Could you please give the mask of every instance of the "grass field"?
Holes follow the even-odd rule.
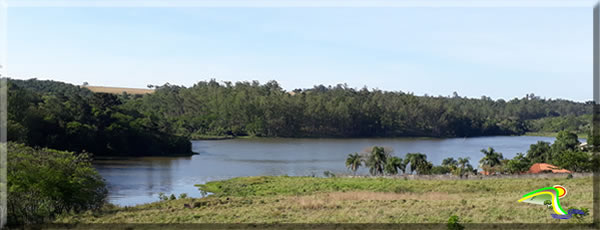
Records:
[[[71,214],[59,217],[56,222],[61,223],[445,223],[451,215],[458,215],[462,223],[573,223],[578,222],[591,223],[591,215],[579,220],[559,220],[551,217],[552,211],[544,206],[517,202],[523,195],[536,189],[560,184],[568,188],[568,195],[560,200],[563,208],[578,207],[592,208],[592,177],[585,177],[569,179],[563,178],[539,179],[435,180],[411,180],[384,178],[324,178],[279,176],[281,177],[246,177],[208,183],[199,186],[202,190],[213,194],[203,198],[189,198],[158,202],[130,207],[107,207],[103,211],[94,213]]]
[[[112,87],[96,86],[81,86],[87,88],[93,92],[108,93],[117,94],[121,94],[125,92],[129,94],[143,94],[152,93],[155,91],[152,89],[130,88]]]

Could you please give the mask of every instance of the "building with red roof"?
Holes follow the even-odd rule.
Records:
[[[527,173],[542,173],[546,172],[559,173],[573,173],[570,171],[565,169],[561,169],[558,167],[550,164],[544,163],[536,163],[532,165]]]

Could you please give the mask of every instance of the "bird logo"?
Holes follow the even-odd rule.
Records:
[[[573,214],[577,214],[586,215],[583,211],[575,209],[569,209],[567,213],[561,206],[560,199],[564,198],[567,194],[567,190],[564,186],[558,185],[553,185],[555,186],[538,189],[524,195],[518,202],[522,202],[548,206],[550,208],[556,213],[551,216],[557,219],[570,219]]]

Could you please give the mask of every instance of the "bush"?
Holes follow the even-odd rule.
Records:
[[[324,171],[324,173],[323,173],[325,177],[335,177],[337,176],[333,173],[329,171]]]
[[[573,175],[572,174],[568,174],[567,179],[573,179]]]
[[[431,174],[437,175],[446,174],[450,173],[451,171],[452,170],[448,167],[444,166],[433,166],[431,170]]]
[[[588,208],[580,207],[581,208],[575,207],[569,207],[568,210],[575,209],[580,210],[584,213],[582,214],[578,214],[576,213],[572,214],[573,220],[579,223],[583,223],[584,221],[585,216],[588,216],[589,214],[589,210]]]
[[[169,200],[169,197],[162,192],[161,192],[157,195],[159,196],[159,200],[164,201]]]
[[[77,212],[100,209],[104,205],[108,193],[103,179],[92,166],[90,157],[86,154],[77,154],[49,149],[36,149],[20,144],[9,142],[7,147],[8,151],[7,173],[8,191],[7,204],[9,225],[34,224],[50,220],[59,214],[67,212]]]
[[[450,230],[463,230],[464,228],[464,226],[459,223],[459,217],[455,215],[452,215],[448,220],[447,224],[447,228]]]

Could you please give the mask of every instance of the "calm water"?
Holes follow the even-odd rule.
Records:
[[[394,151],[394,155],[402,157],[408,152],[419,152],[427,154],[428,160],[438,165],[445,157],[470,157],[471,163],[475,168],[483,154],[479,151],[490,146],[503,153],[505,158],[512,158],[519,152],[525,153],[529,146],[540,140],[550,142],[555,140],[551,137],[518,136],[504,137],[453,138],[449,139],[410,139],[404,138],[384,139],[241,139],[214,141],[192,141],[193,151],[200,154],[191,157],[177,158],[144,158],[109,160],[98,160],[93,164],[107,181],[109,188],[109,199],[111,203],[122,205],[132,205],[157,201],[159,192],[179,194],[186,193],[194,198],[202,196],[194,185],[210,181],[242,176],[275,175],[306,176],[313,175],[322,176],[324,171],[328,170],[335,173],[349,173],[345,167],[344,162],[349,153],[359,152],[368,147],[374,145],[391,147]],[[366,174],[368,170],[362,169],[360,173]]]

